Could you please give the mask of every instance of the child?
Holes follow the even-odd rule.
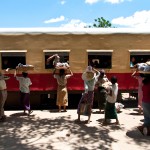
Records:
[[[105,109],[105,116],[104,120],[103,125],[106,125],[107,123],[107,119],[116,119],[116,124],[119,124],[119,122],[116,110],[115,104],[117,99],[118,91],[118,86],[117,79],[114,75],[112,78],[111,76],[111,80],[112,86],[111,84],[108,88],[107,86],[108,95],[106,101],[107,99]]]

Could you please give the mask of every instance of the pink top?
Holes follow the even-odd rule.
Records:
[[[141,76],[134,76],[138,81],[138,90],[142,90],[143,82],[142,83],[143,79]]]
[[[142,87],[143,93],[143,100],[142,101],[146,103],[150,103],[150,82],[148,83],[143,85],[143,89]]]

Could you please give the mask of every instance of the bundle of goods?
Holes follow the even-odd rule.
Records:
[[[146,74],[146,73],[150,74],[150,61],[145,62],[147,63],[138,63],[133,67],[137,68],[137,69],[139,73],[143,73]]]
[[[68,63],[66,62],[62,63],[58,62],[55,67],[57,69],[68,69],[70,67]]]
[[[20,63],[19,63],[17,67],[15,68],[19,71],[27,71],[34,70],[34,66],[32,65],[24,65]]]
[[[124,105],[120,103],[116,102],[115,105],[117,113],[118,112],[120,112],[123,107],[124,109]]]

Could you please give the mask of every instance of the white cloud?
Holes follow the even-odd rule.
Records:
[[[110,3],[115,4],[120,3],[126,1],[124,0],[106,0],[104,1]]]
[[[70,28],[83,28],[88,25],[87,23],[80,21],[82,20],[72,19],[71,21],[66,24],[62,24],[61,27]]]
[[[92,4],[96,3],[100,1],[109,2],[107,3],[116,4],[121,3],[125,1],[133,1],[131,0],[85,0],[85,3]]]
[[[61,4],[63,5],[67,2],[65,0],[61,0]]]
[[[99,2],[101,0],[85,0],[85,3],[91,4]]]
[[[139,28],[146,28],[150,26],[150,9],[149,11],[143,10],[144,11],[139,11],[135,12],[132,16],[126,17],[121,17],[113,19],[111,22],[113,24],[126,27]]]
[[[62,21],[66,20],[65,19],[65,17],[63,16],[61,16],[57,18],[53,18],[49,20],[44,21],[44,23],[48,24],[49,23],[54,23]]]

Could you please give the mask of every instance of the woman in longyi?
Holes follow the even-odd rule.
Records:
[[[73,77],[73,74],[71,70],[69,68],[70,74],[65,75],[67,74],[65,74],[65,69],[61,69],[59,70],[59,74],[56,74],[56,68],[53,73],[54,74],[54,78],[58,79],[57,80],[58,85],[57,90],[57,98],[56,105],[57,105],[59,109],[58,111],[61,112],[61,108],[62,106],[64,107],[64,111],[66,111],[66,106],[68,106],[68,98],[67,83],[67,79],[71,77],[72,75]]]
[[[95,84],[97,81],[100,74],[100,72],[99,71],[95,69],[90,66],[88,66],[86,70],[82,75],[82,78],[84,81],[85,94],[84,92],[83,94],[78,105],[78,111],[77,109],[78,116],[78,120],[77,118],[76,122],[80,122],[80,118],[81,112],[80,114],[81,108],[81,106],[82,102],[86,101],[87,103],[88,105],[89,103],[90,108],[88,108],[88,120],[84,123],[90,123],[90,119],[92,110],[94,95],[94,90]]]

